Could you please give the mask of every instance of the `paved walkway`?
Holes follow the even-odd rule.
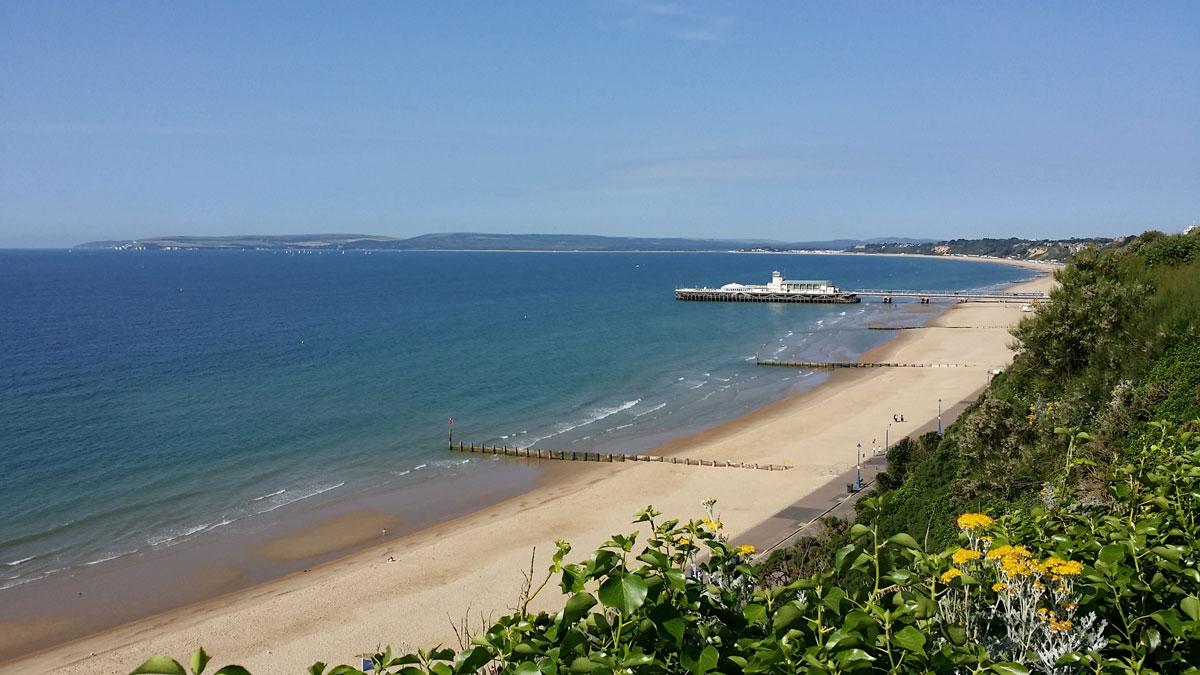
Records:
[[[815,533],[820,526],[820,520],[827,516],[847,517],[853,515],[854,503],[863,496],[869,494],[878,474],[887,469],[885,454],[864,460],[862,464],[863,489],[853,494],[847,493],[847,485],[855,481],[855,469],[842,474],[773,516],[735,538],[737,544],[752,544],[759,550],[755,560],[763,560],[773,549],[785,547],[797,537]],[[944,410],[942,416],[943,428],[947,427],[971,404],[975,402],[984,389],[980,388],[969,397]],[[915,438],[931,431],[936,431],[936,420],[932,420],[907,436]]]

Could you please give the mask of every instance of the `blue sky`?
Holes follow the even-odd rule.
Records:
[[[0,2],[0,246],[65,246],[88,240],[175,234],[359,232],[405,236],[435,231],[564,232],[659,236],[760,237],[790,240],[885,236],[1062,236],[1181,229],[1200,217],[1200,3],[1016,2],[990,3],[768,3],[619,0],[472,3],[58,2]]]

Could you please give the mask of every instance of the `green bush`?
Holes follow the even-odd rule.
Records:
[[[614,536],[585,560],[565,563],[571,547],[561,541],[541,587],[529,593],[520,610],[500,619],[458,653],[443,649],[397,656],[387,650],[374,657],[374,672],[405,674],[501,673],[519,675],[574,673],[871,673],[894,672],[1197,673],[1200,654],[1200,438],[1191,432],[1167,434],[1161,436],[1112,470],[1106,507],[1084,506],[1063,490],[1052,504],[994,518],[974,512],[957,517],[958,542],[938,552],[928,552],[908,533],[883,537],[878,524],[890,506],[887,494],[863,498],[862,522],[851,527],[829,570],[779,585],[762,584],[750,561],[751,547],[731,548],[715,515],[696,521],[664,520],[648,506],[634,520],[648,532],[642,545],[639,532]],[[556,614],[528,612],[528,602],[553,579],[568,599]],[[133,672],[184,674],[181,664],[158,655]],[[1059,485],[1092,460],[1072,456],[1062,467]],[[313,665],[311,674],[358,674],[356,667]],[[193,673],[203,672],[208,657],[201,651],[192,659]],[[222,675],[240,675],[245,670],[227,665]],[[838,583],[849,574],[867,583]]]

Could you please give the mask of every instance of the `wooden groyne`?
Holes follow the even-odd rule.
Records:
[[[807,361],[769,359],[756,359],[756,364],[762,366],[771,366],[816,369],[857,368],[968,368],[981,367],[973,364],[906,363],[890,362],[841,362]]]
[[[781,471],[791,469],[788,465],[754,463],[729,460],[710,460],[685,457],[650,455],[628,455],[621,453],[607,453],[513,447],[470,443],[451,442],[448,448],[452,451],[515,457],[530,459],[589,462],[642,462],[712,467],[717,468],[734,468],[773,471]]]

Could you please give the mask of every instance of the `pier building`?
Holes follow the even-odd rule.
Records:
[[[779,271],[774,271],[770,282],[765,285],[748,285],[736,283],[727,284],[719,288],[676,288],[675,293],[676,299],[681,300],[745,302],[846,303],[858,303],[860,298],[854,293],[841,290],[827,280],[785,280]]]

